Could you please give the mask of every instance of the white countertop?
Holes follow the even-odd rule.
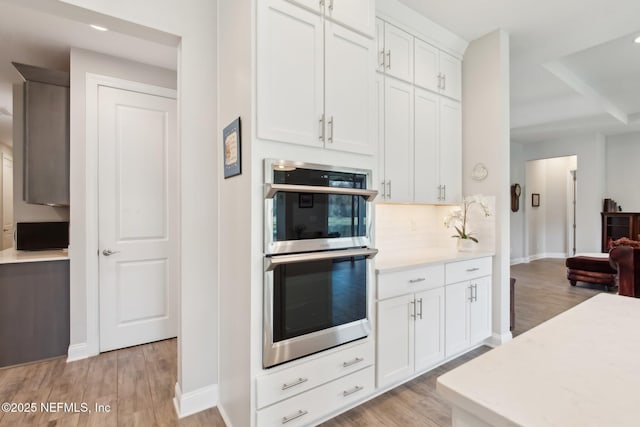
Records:
[[[493,426],[639,426],[640,420],[637,411],[640,393],[640,299],[608,294],[599,294],[495,349],[439,377],[437,384],[437,391],[452,403],[455,412],[457,407]]]
[[[377,273],[388,273],[410,269],[433,264],[479,258],[493,255],[495,253],[478,251],[470,252],[460,252],[455,249],[442,249],[434,248],[432,249],[409,250],[396,251],[390,254],[382,252],[377,255],[375,265]]]
[[[33,262],[67,260],[69,259],[67,250],[57,250],[35,251],[19,251],[14,248],[11,248],[0,251],[0,264]]]

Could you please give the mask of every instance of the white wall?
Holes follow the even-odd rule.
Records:
[[[522,160],[523,156],[523,148],[522,144],[516,144],[511,144],[510,173],[511,178],[510,182],[510,186],[518,183],[521,187],[521,195],[519,199],[519,209],[515,212],[510,211],[510,253],[511,263],[515,261],[519,262],[523,259],[525,252],[524,232],[526,199],[525,186],[526,179],[525,176],[525,162]]]
[[[464,56],[462,78],[463,89],[462,98],[463,174],[463,195],[483,194],[495,197],[496,244],[496,253],[493,266],[493,330],[494,338],[498,343],[510,339],[509,322],[509,274],[510,215],[509,170],[510,160],[509,73],[509,36],[503,31],[496,31],[471,42]],[[470,178],[471,171],[477,162],[484,162],[489,172],[488,177],[482,181],[475,181]]]
[[[3,191],[3,169],[4,165],[0,163],[0,225],[3,225],[5,221],[3,216],[4,214],[3,206],[4,202]],[[0,139],[0,162],[4,161],[3,160],[3,155],[11,160],[13,157],[13,152],[12,148]],[[0,243],[0,250],[5,249],[12,246],[3,247],[2,243]],[[13,199],[9,203],[13,206]]]
[[[640,132],[636,132],[627,134],[607,137],[606,146],[606,185],[604,198],[613,198],[623,210],[627,212],[640,212],[640,191],[638,191],[640,180],[640,169],[639,165],[640,153]]]
[[[543,254],[546,252],[546,241],[545,239],[546,221],[545,211],[546,201],[541,203],[541,207],[532,207],[531,201],[533,193],[541,194],[541,197],[546,197],[546,186],[547,186],[545,161],[530,161],[526,163],[526,179],[523,194],[523,209],[526,213],[526,225],[527,229],[525,230],[526,254],[530,256],[532,255]]]
[[[180,38],[178,66],[178,108],[180,152],[181,224],[181,275],[180,292],[181,318],[178,345],[178,367],[177,402],[181,415],[215,405],[217,398],[218,366],[218,247],[218,213],[217,190],[218,174],[217,71],[217,1],[205,0],[193,0],[186,2],[163,0],[116,1],[112,0],[60,0],[28,2],[33,7],[39,7],[64,16],[80,16],[87,22],[94,19],[127,29],[139,37],[154,37],[158,41],[158,30]]]
[[[96,315],[97,307],[93,305],[98,299],[88,299],[87,287],[96,285],[98,261],[95,255],[97,242],[88,240],[87,236],[93,233],[97,226],[97,214],[96,210],[97,196],[94,188],[87,184],[95,177],[95,159],[88,159],[89,155],[96,157],[96,149],[87,148],[86,140],[86,94],[87,73],[91,73],[175,89],[177,84],[175,72],[81,49],[71,49],[70,55],[71,73],[70,79],[71,85],[70,97],[71,103],[70,113],[71,118],[70,187],[72,204],[71,208],[70,267],[70,344],[78,346],[87,342],[88,330],[92,322],[88,321],[87,313]]]
[[[262,218],[261,203],[252,204],[252,192],[251,183],[255,176],[261,181],[261,164],[254,165],[251,155],[254,151],[252,134],[253,122],[251,105],[252,99],[252,43],[254,31],[252,27],[252,0],[222,0],[218,2],[219,56],[219,72],[220,90],[218,102],[220,128],[224,128],[237,117],[241,117],[241,150],[242,174],[228,179],[220,178],[220,295],[220,400],[219,407],[231,426],[250,426],[252,422],[252,371],[251,367],[252,345],[251,320],[254,315],[261,319],[262,308],[260,304],[252,310],[252,280],[262,283],[262,275],[258,273],[255,279],[252,267],[252,250],[257,249],[261,260],[261,240],[252,244],[253,229],[250,225],[254,214]],[[222,144],[218,144],[218,156],[223,157]],[[261,286],[254,291],[261,296]]]
[[[28,204],[23,200],[24,194],[23,184],[24,180],[24,93],[22,84],[15,84],[13,87],[13,155],[14,189],[13,193],[14,201],[14,229],[17,222],[63,221],[69,221],[69,207],[52,207],[44,205]]]
[[[576,248],[577,252],[600,252],[600,239],[601,221],[600,214],[605,191],[605,138],[598,134],[575,136],[562,139],[522,144],[522,153],[519,159],[513,158],[512,162],[516,163],[518,168],[523,168],[526,161],[577,155],[577,181]],[[520,235],[524,235],[524,227],[518,230],[513,230]],[[530,203],[530,199],[526,202]]]

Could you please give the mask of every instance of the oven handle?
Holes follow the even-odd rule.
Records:
[[[378,249],[366,248],[360,248],[356,249],[329,251],[284,255],[273,256],[265,258],[265,271],[272,271],[279,265],[313,261],[340,258],[346,257],[365,256],[368,258],[373,258],[378,253]]]
[[[290,184],[277,184],[267,183],[265,186],[265,199],[272,199],[277,192],[313,193],[320,194],[352,195],[363,196],[368,201],[373,201],[378,194],[377,190],[358,189],[337,187],[319,186],[296,185]]]

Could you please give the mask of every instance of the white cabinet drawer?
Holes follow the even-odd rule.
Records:
[[[372,366],[336,380],[272,406],[257,411],[257,427],[294,427],[310,425],[321,418],[341,408],[366,397],[374,391],[374,369]]]
[[[290,397],[370,365],[374,364],[374,352],[372,339],[368,339],[366,342],[324,355],[315,359],[265,375],[256,378],[257,400],[257,408],[261,408]]]
[[[444,265],[438,264],[399,272],[378,274],[377,281],[377,299],[382,300],[388,298],[424,290],[432,289],[444,285]]]
[[[446,263],[446,284],[451,284],[476,278],[491,275],[492,271],[492,257],[484,257],[475,259],[450,263]]]

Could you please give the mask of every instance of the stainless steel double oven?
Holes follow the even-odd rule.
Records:
[[[370,332],[368,297],[372,270],[370,260],[378,251],[370,247],[371,217],[371,202],[378,193],[371,189],[371,171],[280,160],[265,160],[265,258],[263,341],[263,366],[267,368],[368,336]]]

